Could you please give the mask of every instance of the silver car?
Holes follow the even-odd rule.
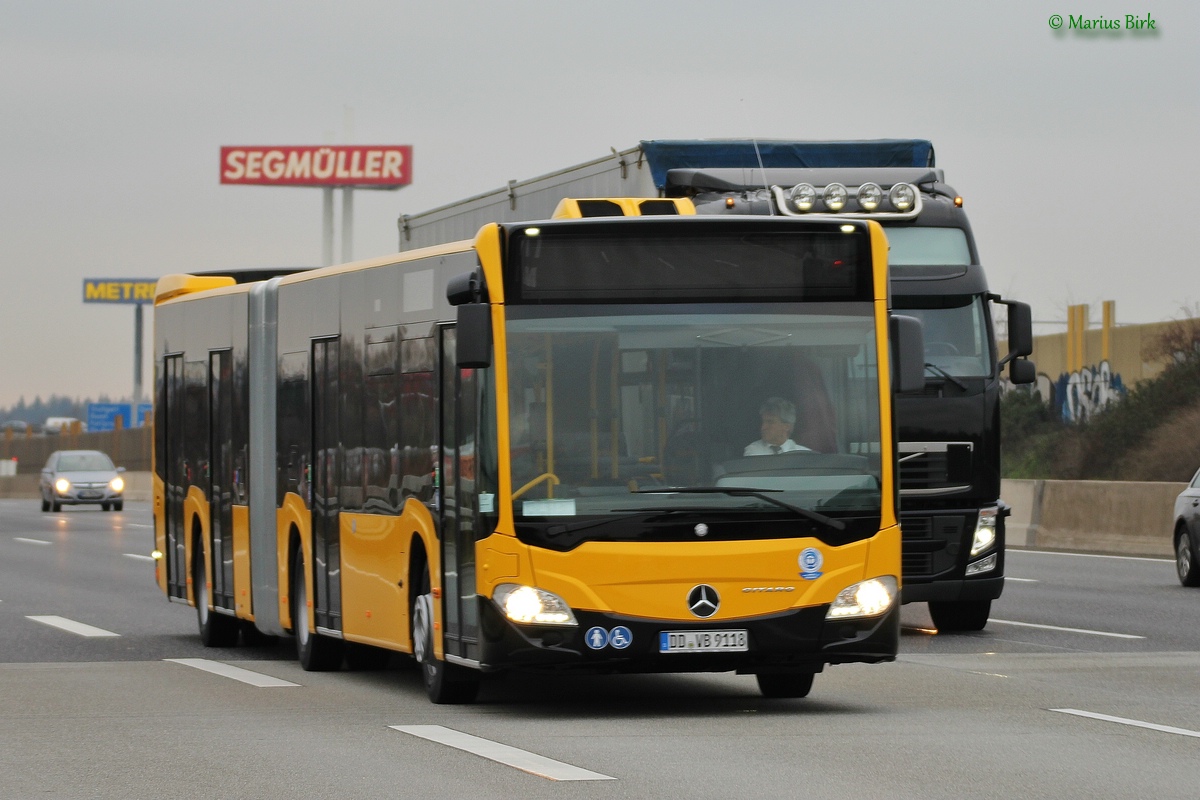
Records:
[[[97,504],[105,511],[122,511],[125,481],[121,474],[126,470],[115,467],[111,459],[103,452],[92,450],[65,450],[52,453],[41,473],[40,484],[43,511],[61,511],[62,505]]]
[[[1198,471],[1188,486],[1176,499],[1174,510],[1175,523],[1173,540],[1178,578],[1183,585],[1191,587],[1200,586],[1200,471]]]

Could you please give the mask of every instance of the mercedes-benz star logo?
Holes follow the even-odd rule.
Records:
[[[699,618],[709,618],[717,612],[720,602],[719,593],[711,586],[702,584],[692,588],[687,597],[688,606],[692,614]]]

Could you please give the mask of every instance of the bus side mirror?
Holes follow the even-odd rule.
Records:
[[[907,393],[923,391],[925,384],[925,354],[922,323],[917,318],[903,315],[893,315],[889,318],[893,357],[893,385],[896,392]]]
[[[1023,358],[1019,358],[1012,361],[1009,366],[1009,376],[1012,383],[1017,385],[1034,383],[1037,377],[1035,364],[1033,362]]]
[[[491,318],[491,305],[486,303],[469,303],[457,306],[456,365],[461,368],[485,368],[491,366],[492,335]]]

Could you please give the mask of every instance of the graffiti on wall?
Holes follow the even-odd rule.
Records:
[[[1119,374],[1114,374],[1107,359],[1094,366],[1089,366],[1071,374],[1063,373],[1055,384],[1052,403],[1055,410],[1064,422],[1073,424],[1085,422],[1092,416],[1126,395],[1127,391]]]

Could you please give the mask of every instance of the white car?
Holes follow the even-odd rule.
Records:
[[[1200,586],[1200,470],[1193,477],[1189,485],[1176,499],[1174,511],[1175,523],[1173,537],[1177,574],[1182,585],[1191,587]]]
[[[121,474],[125,471],[123,467],[115,467],[111,459],[103,452],[92,450],[65,450],[52,453],[41,473],[40,484],[43,511],[61,511],[62,505],[98,504],[105,511],[122,511],[125,481]]]

